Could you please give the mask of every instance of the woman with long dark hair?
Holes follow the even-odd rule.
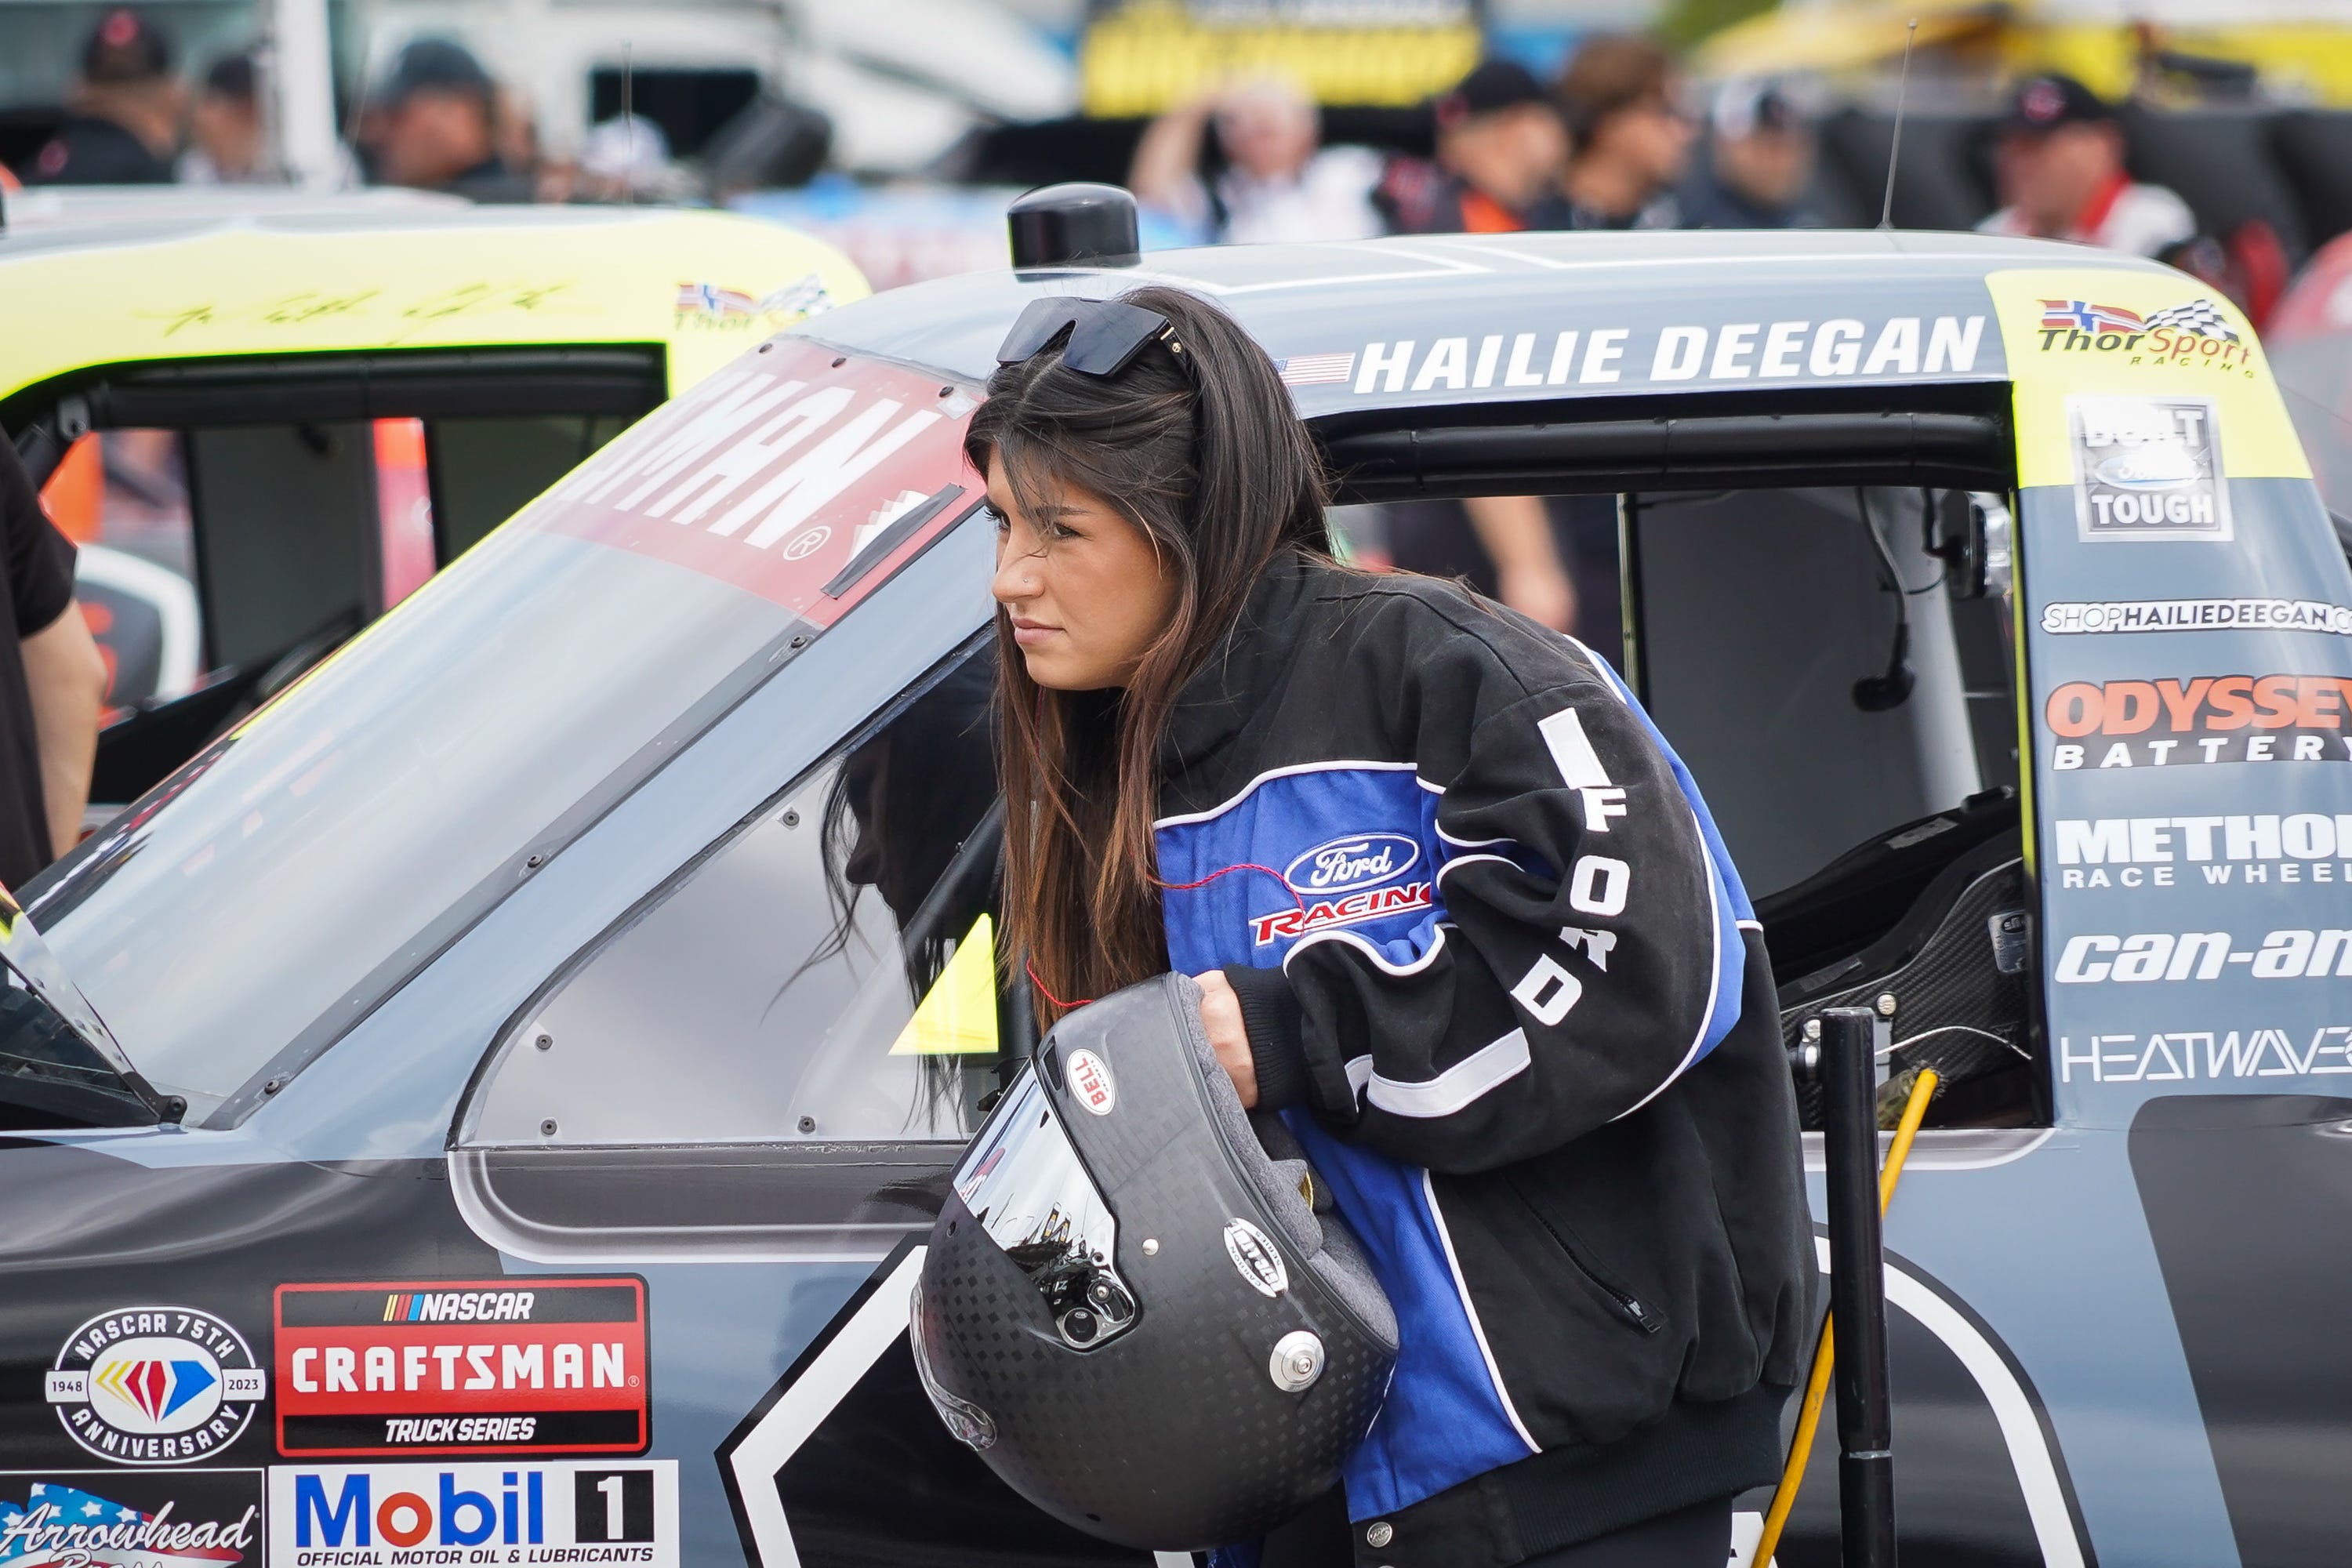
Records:
[[[1386,1406],[1346,1468],[1346,1512],[1285,1527],[1266,1557],[1417,1565],[1721,1563],[1732,1496],[1778,1475],[1780,1416],[1807,1339],[1812,1268],[1790,1087],[1762,949],[1745,895],[1690,778],[1608,668],[1576,643],[1439,581],[1351,573],[1328,556],[1318,454],[1266,355],[1218,308],[1175,289],[1143,288],[1113,300],[1040,300],[1017,322],[966,442],[1001,521],[996,577],[1008,959],[1047,1017],[1174,967],[1199,979],[1210,1037],[1244,1105],[1282,1111],[1366,1247],[1398,1312],[1402,1344]]]

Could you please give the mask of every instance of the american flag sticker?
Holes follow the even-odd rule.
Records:
[[[1276,363],[1282,384],[1290,386],[1341,384],[1350,381],[1356,358],[1354,351],[1295,356]]]

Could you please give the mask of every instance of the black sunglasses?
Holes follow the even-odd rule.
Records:
[[[997,353],[999,364],[1021,363],[1045,348],[1066,330],[1070,333],[1060,362],[1073,371],[1097,377],[1115,376],[1129,365],[1145,346],[1155,341],[1165,341],[1171,353],[1183,353],[1169,320],[1161,313],[1115,300],[1094,300],[1055,295],[1033,300],[1017,319]]]

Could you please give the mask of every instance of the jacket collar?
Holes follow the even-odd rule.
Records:
[[[1179,692],[1160,749],[1160,763],[1167,776],[1197,766],[1239,732],[1279,688],[1292,662],[1289,653],[1303,626],[1299,611],[1312,593],[1318,567],[1294,549],[1284,549],[1276,555],[1253,588],[1235,624]]]

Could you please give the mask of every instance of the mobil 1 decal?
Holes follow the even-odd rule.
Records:
[[[264,1473],[255,1468],[125,1471],[38,1470],[0,1474],[0,1563],[8,1568],[226,1568],[264,1561]]]
[[[680,1562],[677,1461],[519,1461],[509,1459],[432,1464],[280,1465],[269,1471],[268,1515],[270,1557],[277,1568],[436,1568],[439,1565],[630,1563],[672,1568]]]
[[[287,1284],[276,1291],[275,1368],[278,1449],[289,1457],[640,1453],[648,1446],[650,1405],[645,1285],[635,1277],[534,1277],[488,1280]]]

